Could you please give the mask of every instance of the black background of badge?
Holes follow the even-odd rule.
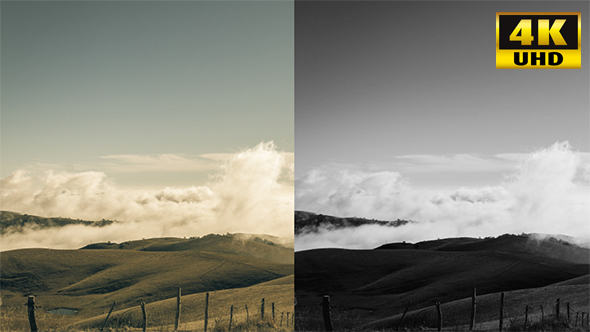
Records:
[[[552,50],[563,49],[578,49],[578,31],[577,26],[578,19],[577,15],[548,15],[499,15],[499,22],[500,26],[499,35],[499,49],[548,49]],[[549,45],[537,45],[538,41],[538,19],[549,19],[549,26],[551,27],[556,19],[566,19],[566,21],[559,31],[568,45],[555,45],[551,36]],[[520,41],[510,41],[510,35],[518,24],[523,19],[532,19],[532,34],[534,38],[531,45],[521,45]]]

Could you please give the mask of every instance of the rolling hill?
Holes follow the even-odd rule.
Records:
[[[35,295],[37,304],[45,311],[60,308],[76,309],[75,321],[89,319],[107,311],[115,300],[119,311],[137,306],[140,300],[150,304],[176,297],[177,287],[182,287],[182,293],[186,295],[237,289],[245,289],[294,275],[293,248],[288,248],[271,241],[272,237],[260,235],[227,234],[188,239],[169,238],[149,239],[118,244],[112,243],[93,244],[78,250],[23,249],[2,252],[1,286],[2,290],[2,309],[9,307],[21,307],[28,295]],[[280,288],[292,299],[292,284],[289,292],[288,286]],[[276,289],[273,294],[278,297]]]
[[[318,249],[295,252],[296,275],[295,282],[299,312],[301,308],[317,306],[324,294],[330,295],[333,307],[343,311],[363,310],[371,314],[362,321],[366,323],[402,313],[410,300],[414,311],[429,308],[437,301],[445,304],[470,297],[474,286],[481,295],[512,291],[523,291],[575,280],[585,280],[589,272],[590,255],[588,250],[559,240],[532,242],[525,236],[505,236],[495,239],[444,239],[413,244],[407,243],[394,243],[372,250]],[[584,287],[575,282],[574,288]]]
[[[115,243],[97,243],[88,245],[80,249],[115,249],[145,251],[156,252],[166,252],[193,251],[219,253],[242,256],[271,261],[276,263],[285,264],[293,264],[294,260],[293,253],[293,247],[282,245],[285,241],[279,238],[267,235],[237,234],[228,234],[223,235],[211,234],[201,237],[193,237],[188,239],[174,238],[159,238],[124,242],[119,244]]]

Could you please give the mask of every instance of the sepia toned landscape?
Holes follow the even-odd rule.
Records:
[[[108,311],[115,304],[106,326],[110,330],[141,330],[144,325],[140,304],[144,302],[147,319],[147,330],[157,331],[172,330],[204,330],[207,316],[209,331],[228,331],[231,317],[233,331],[267,330],[280,331],[292,330],[293,300],[293,243],[273,236],[228,233],[223,235],[212,234],[200,237],[180,238],[156,238],[116,243],[93,243],[76,250],[38,249],[19,249],[2,252],[2,330],[7,331],[28,331],[29,325],[26,304],[30,294],[35,296],[36,323],[42,331],[85,331],[102,330]],[[19,214],[2,211],[2,226],[24,217]],[[37,216],[27,216],[38,224],[59,223],[60,219],[41,218]],[[179,323],[176,323],[178,288],[182,291]],[[205,309],[205,297],[209,303]]]

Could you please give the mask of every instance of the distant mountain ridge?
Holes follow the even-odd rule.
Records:
[[[388,249],[392,250],[401,249],[468,252],[475,251],[502,252],[514,255],[531,255],[564,261],[577,264],[589,264],[590,249],[579,246],[574,243],[575,239],[564,235],[528,234],[520,234],[522,235],[506,234],[497,237],[475,238],[464,237],[440,239],[436,240],[424,241],[416,243],[398,242],[385,244],[374,249],[379,250]]]
[[[24,228],[41,229],[62,227],[70,225],[79,225],[95,227],[103,227],[120,222],[115,220],[88,221],[84,220],[59,217],[43,217],[32,215],[24,214],[8,211],[0,211],[0,235],[23,232]]]
[[[398,227],[414,221],[398,219],[394,221],[386,221],[354,217],[338,217],[303,211],[295,211],[295,235],[300,235],[306,233],[316,233],[321,228],[332,229],[336,229],[350,227],[357,227],[365,225],[375,225],[391,227]]]

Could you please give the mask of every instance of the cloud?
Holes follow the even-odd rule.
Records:
[[[168,236],[197,236],[213,233],[260,233],[293,238],[293,182],[283,175],[290,172],[293,166],[284,152],[279,152],[271,141],[235,154],[221,164],[211,181],[204,186],[180,188],[165,188],[157,190],[134,190],[117,187],[104,172],[69,172],[31,168],[18,170],[9,176],[0,180],[0,197],[3,210],[49,217],[65,217],[89,220],[109,219],[123,221],[103,228],[75,226],[39,231],[29,228],[22,233],[12,233],[2,237],[2,250],[25,247],[77,248],[92,242],[105,241],[119,242],[142,238]],[[165,161],[170,163],[174,158]]]
[[[513,155],[501,155],[461,154],[431,155],[404,155],[395,157],[393,167],[406,174],[411,173],[425,173],[448,172],[502,172],[510,170],[513,166],[513,158],[518,157]]]
[[[359,169],[333,167],[329,165],[312,170],[296,180],[296,209],[344,217],[354,216],[387,220],[404,219],[418,221],[398,228],[367,226],[356,229],[322,230],[317,234],[305,234],[296,238],[296,250],[317,247],[331,247],[373,248],[388,241],[414,241],[453,236],[493,236],[505,233],[545,233],[569,235],[589,239],[590,195],[588,180],[583,178],[588,168],[587,155],[573,151],[568,142],[557,143],[514,160],[512,171],[503,183],[477,188],[459,188],[451,190],[429,190],[413,188],[401,173],[390,171],[369,172]]]
[[[110,172],[120,172],[124,173],[143,172],[188,172],[211,171],[219,168],[220,163],[231,159],[231,155],[227,154],[225,159],[218,159],[219,155],[202,155],[197,158],[190,158],[174,154],[144,155],[138,155],[128,154],[126,155],[110,155],[100,157],[107,161],[99,165],[105,168]],[[217,159],[210,157],[217,157]]]

